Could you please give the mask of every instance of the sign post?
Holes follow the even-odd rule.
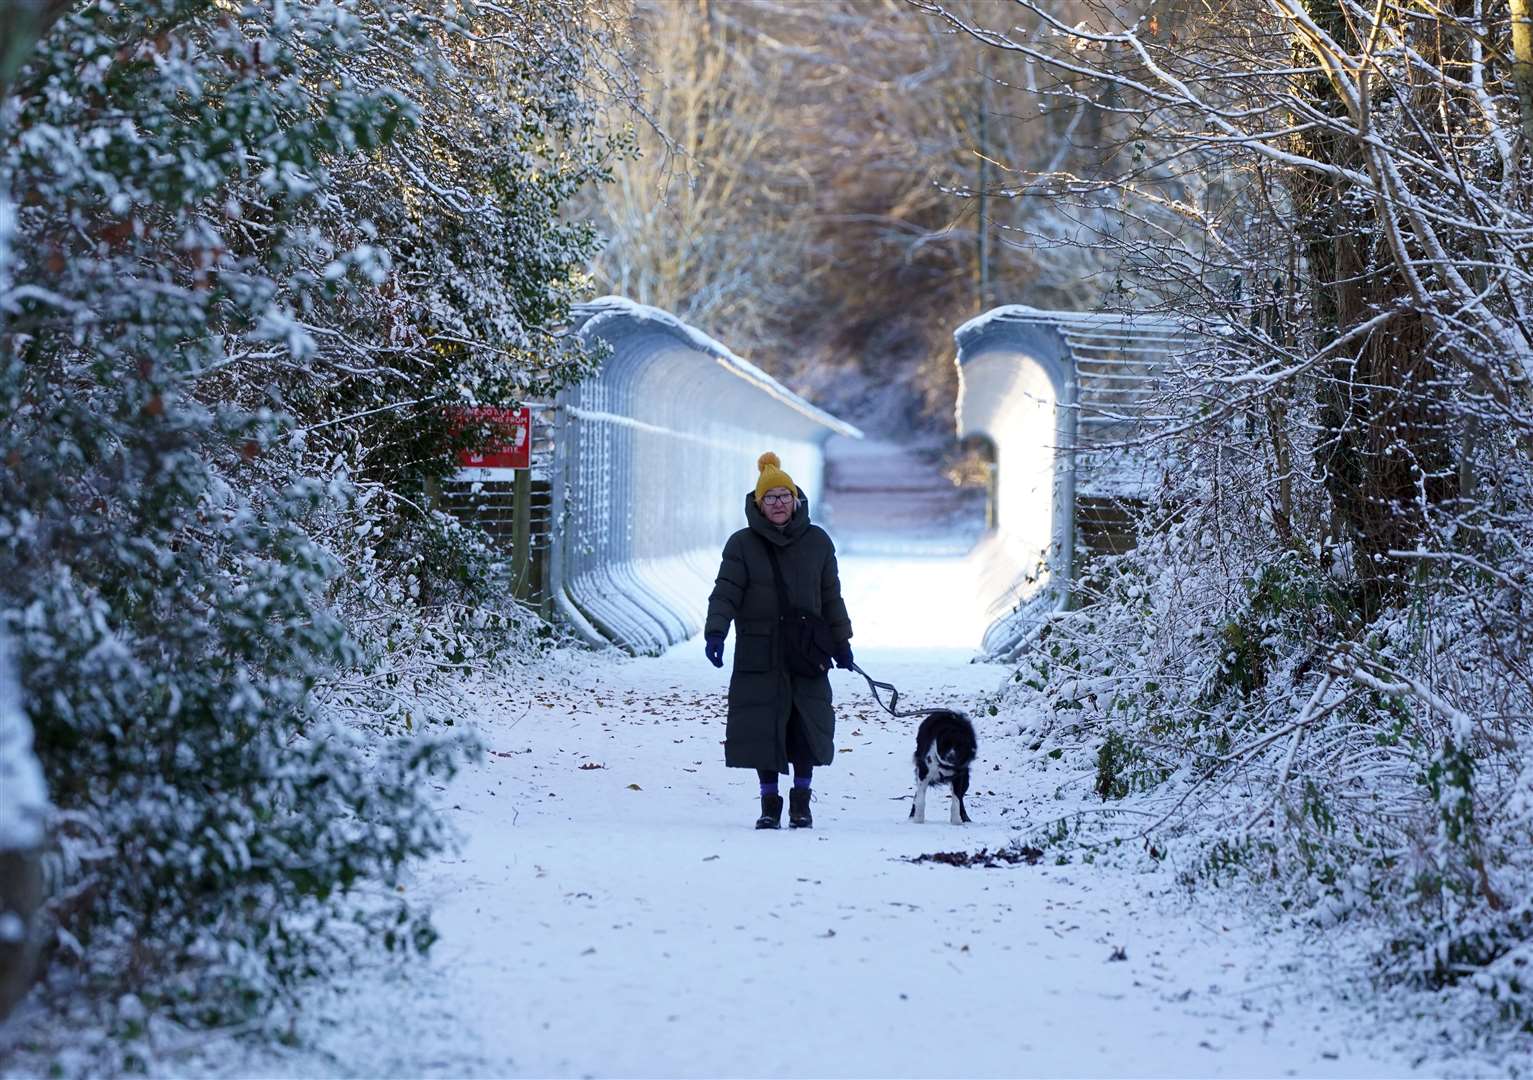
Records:
[[[517,599],[525,599],[531,588],[531,413],[530,408],[509,409],[491,406],[455,409],[454,417],[459,424],[482,423],[492,430],[491,438],[482,448],[459,450],[458,465],[463,469],[512,470],[512,534],[511,538],[512,594]]]
[[[531,482],[530,468],[525,467],[516,469],[513,485],[512,566],[512,594],[515,599],[521,600],[527,597],[531,581],[531,545],[530,522]]]

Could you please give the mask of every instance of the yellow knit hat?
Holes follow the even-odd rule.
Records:
[[[780,459],[775,453],[770,451],[759,456],[757,464],[760,472],[755,489],[755,498],[758,505],[766,492],[777,487],[784,487],[797,496],[798,489],[791,477],[781,469]]]

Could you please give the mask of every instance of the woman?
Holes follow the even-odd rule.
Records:
[[[809,806],[813,766],[830,764],[834,755],[834,715],[830,683],[825,672],[807,678],[791,673],[784,662],[778,626],[778,596],[768,544],[776,551],[790,606],[819,616],[830,626],[835,666],[850,670],[854,659],[849,643],[853,632],[841,593],[834,547],[827,533],[809,521],[807,502],[773,452],[759,457],[757,486],[745,498],[746,527],[733,534],[725,544],[715,587],[710,595],[705,630],[705,654],[715,667],[723,667],[723,642],[732,621],[736,630],[733,670],[729,687],[725,752],[726,766],[757,769],[760,784],[761,814],[756,823],[758,829],[780,829],[783,804],[777,778],[792,766],[794,779],[789,802],[790,828],[813,827]]]

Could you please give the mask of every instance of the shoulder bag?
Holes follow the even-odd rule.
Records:
[[[776,548],[770,541],[760,538],[767,551],[771,566],[778,599],[778,614],[779,636],[784,662],[791,673],[804,677],[817,677],[829,670],[833,660],[834,640],[829,625],[817,615],[792,607],[789,601]]]

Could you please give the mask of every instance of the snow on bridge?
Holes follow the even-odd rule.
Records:
[[[774,450],[813,504],[820,494],[825,440],[836,434],[860,439],[859,430],[807,402],[717,341],[661,310],[609,296],[577,308],[579,334],[611,350],[596,376],[558,396],[552,440],[552,544],[546,587],[561,616],[593,643],[613,643],[633,653],[654,653],[700,632],[723,541],[741,525],[744,493],[755,474],[757,457],[765,448]]]
[[[1195,335],[1186,323],[1160,316],[1049,311],[1018,305],[997,307],[956,330],[959,369],[958,432],[961,438],[984,438],[992,445],[995,463],[993,530],[974,554],[982,593],[989,601],[983,646],[990,655],[1008,659],[1024,647],[1048,611],[1066,605],[1081,552],[1122,550],[1133,542],[1128,508],[1142,498],[1154,478],[1145,440],[1154,428],[1148,409],[1171,358],[1195,345]]]
[[[881,542],[907,551],[913,537],[891,518],[885,537],[870,532],[853,483],[825,505],[826,442],[834,438],[845,476],[888,468],[901,449],[880,445],[856,450],[859,430],[801,398],[714,339],[667,313],[616,296],[577,307],[575,331],[608,353],[596,374],[538,410],[532,502],[537,591],[545,606],[593,645],[615,645],[632,654],[654,654],[699,632],[721,545],[741,521],[741,498],[762,449],[774,449],[836,535],[870,554]],[[1120,550],[1132,540],[1125,508],[1141,497],[1151,480],[1148,457],[1135,441],[1145,432],[1145,408],[1170,358],[1194,342],[1188,326],[1164,317],[1060,312],[1008,304],[968,322],[955,332],[960,380],[958,434],[988,440],[995,458],[990,530],[971,547],[968,570],[977,577],[984,650],[1000,659],[1016,655],[1047,612],[1067,603],[1079,551]],[[921,506],[936,532],[969,548],[977,530],[963,501],[940,497],[925,479]],[[493,506],[493,480],[469,476],[452,494],[460,506]],[[918,546],[935,555],[930,536]],[[840,536],[856,520],[856,536]]]

